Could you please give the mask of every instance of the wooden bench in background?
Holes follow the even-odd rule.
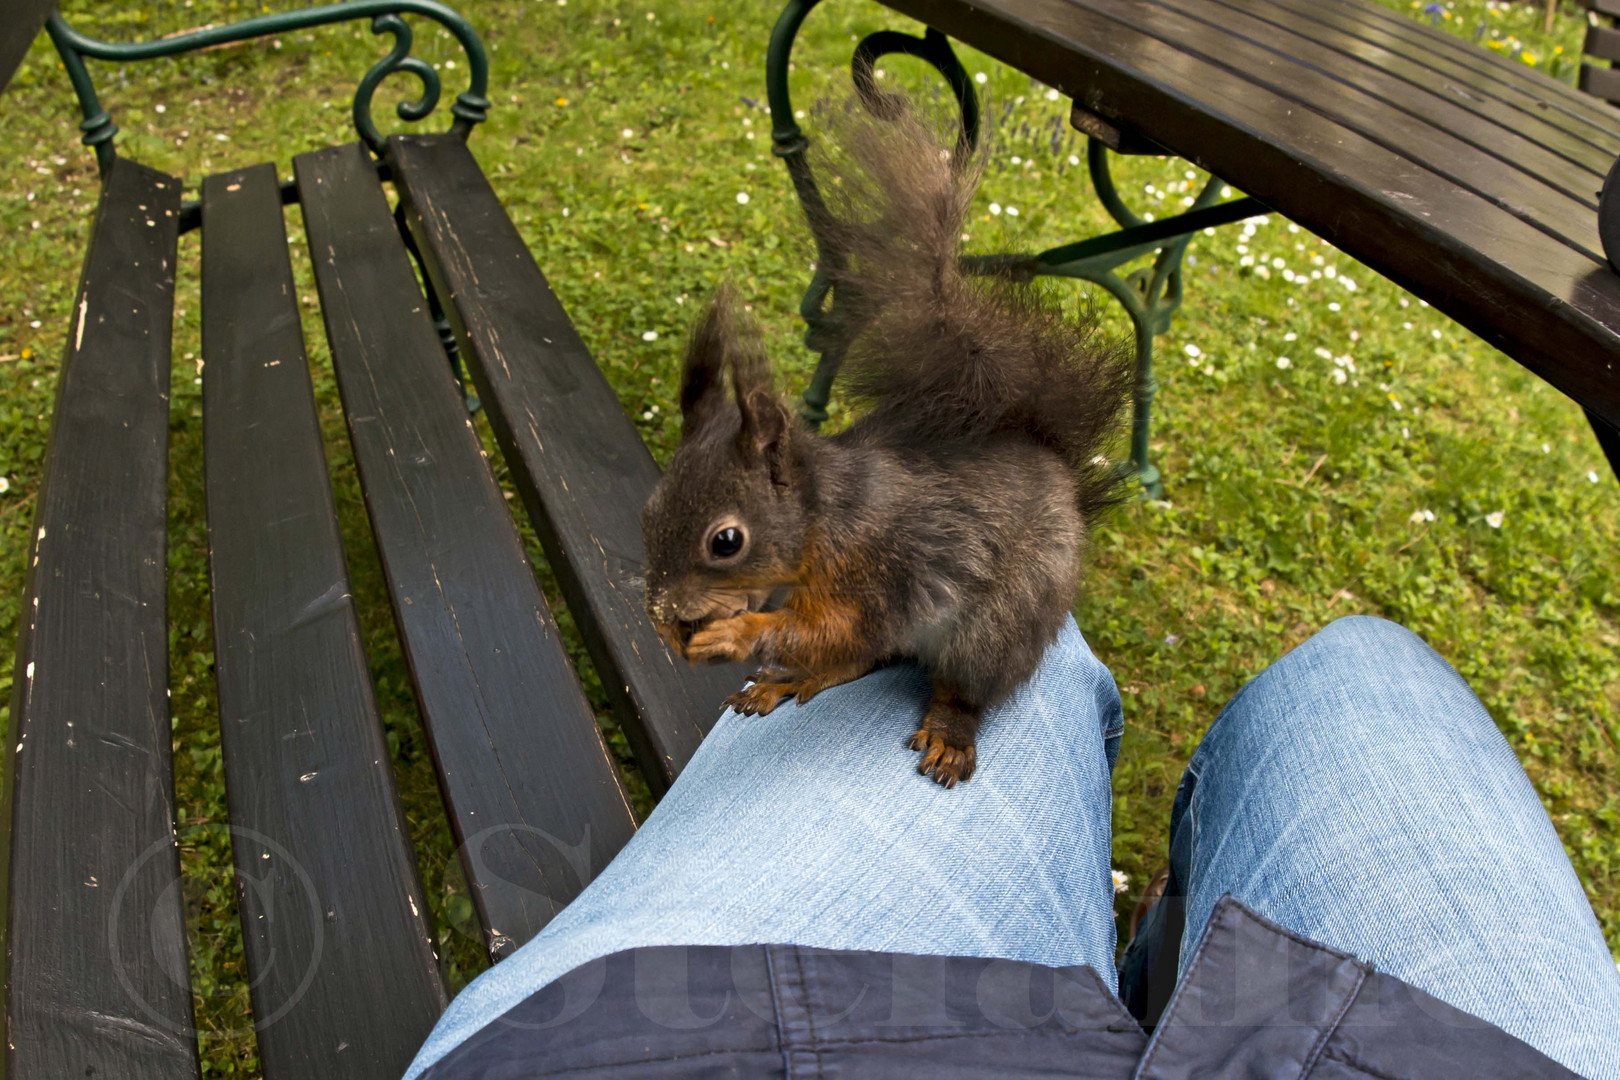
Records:
[[[1152,338],[1166,331],[1181,296],[1180,257],[1194,231],[1273,210],[1421,297],[1581,404],[1613,466],[1620,470],[1620,279],[1606,255],[1620,256],[1620,197],[1613,198],[1613,242],[1607,251],[1599,232],[1599,193],[1620,152],[1620,111],[1523,64],[1365,0],[882,0],[888,6],[929,26],[925,37],[879,30],[854,46],[856,87],[870,91],[872,63],[885,53],[910,53],[936,66],[963,102],[964,127],[972,136],[978,111],[947,35],[1001,60],[1072,99],[1074,125],[1089,136],[1088,170],[1119,231],[1038,253],[980,260],[1031,274],[1081,278],[1100,284],[1125,306],[1136,325],[1138,368],[1133,464],[1148,493],[1157,493],[1159,471],[1148,461],[1148,426],[1153,395]],[[1106,166],[1109,152],[1174,154],[1213,174],[1192,210],[1149,223],[1132,212],[1114,188]],[[775,142],[815,227],[818,205],[786,79],[793,38],[820,0],[787,0],[770,43],[767,73]],[[823,361],[809,393],[811,412],[822,403],[844,339],[836,295],[824,306],[813,282],[804,307]],[[1157,252],[1152,268],[1122,276],[1114,268]],[[1244,192],[1245,198],[1216,202],[1223,183]],[[824,241],[821,262],[838,257]]]
[[[464,143],[484,109],[485,56],[470,26],[437,4],[352,3],[271,16],[135,47],[89,41],[53,14],[47,26],[77,86],[104,180],[69,334],[29,564],[7,757],[6,1074],[13,1078],[198,1076],[175,831],[167,687],[166,504],[172,316],[179,233],[201,228],[204,460],[220,722],[240,912],[261,1062],[267,1078],[395,1078],[447,1003],[431,922],[402,813],[350,589],[318,421],[281,205],[300,202],[333,363],[375,542],[458,852],[490,957],[498,961],[535,934],[626,842],[636,827],[628,799],[539,587],[434,323],[447,316],[527,507],[648,782],[658,792],[676,777],[744,673],[738,668],[694,670],[671,656],[648,625],[636,581],[642,556],[638,513],[659,472]],[[181,206],[181,181],[116,155],[82,58],[137,59],[369,14],[387,5],[442,21],[467,48],[471,79],[450,134],[382,139],[364,118],[362,141],[297,156],[290,185],[268,163],[205,178],[197,206]]]

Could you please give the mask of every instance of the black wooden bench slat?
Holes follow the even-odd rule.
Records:
[[[720,700],[743,683],[747,671],[737,665],[695,669],[673,656],[654,632],[644,610],[640,510],[660,474],[657,466],[465,144],[452,137],[403,136],[390,140],[390,155],[410,226],[471,363],[480,397],[604,683],[654,789],[674,779],[720,713]]]
[[[1299,9],[1319,12],[1325,19],[1339,13],[1368,32],[1402,40],[1420,51],[1474,73],[1476,86],[1523,95],[1552,118],[1598,145],[1620,153],[1620,140],[1608,108],[1579,93],[1576,89],[1503,54],[1425,26],[1403,14],[1398,14],[1365,0],[1277,0]]]
[[[400,634],[463,863],[491,954],[500,959],[532,936],[601,870],[634,831],[633,817],[620,780],[523,550],[522,542],[456,386],[408,255],[367,152],[358,142],[296,157],[295,171],[325,322],[360,477]]]
[[[1602,250],[1596,227],[1595,198],[1582,203],[1531,174],[1462,140],[1446,125],[1402,112],[1297,60],[1294,52],[1309,44],[1298,40],[1285,47],[1276,42],[1261,44],[1241,36],[1240,16],[1228,12],[1224,21],[1200,20],[1185,13],[1185,9],[1209,11],[1207,3],[1167,0],[1172,6],[1136,3],[1132,0],[1087,0],[1087,8],[1135,31],[1158,38],[1185,56],[1195,56],[1237,74],[1251,85],[1315,111],[1335,123],[1484,198],[1599,262]],[[1443,103],[1434,102],[1433,116],[1440,121]],[[1592,192],[1602,182],[1592,176]]]
[[[1582,91],[1610,101],[1620,99],[1620,70],[1582,63],[1579,74],[1579,87]]]
[[[1620,377],[1608,367],[1620,322],[1620,276],[1477,196],[1270,90],[1091,11],[1088,3],[1070,0],[885,0],[893,7],[1071,94],[1086,108],[1160,143],[1204,167],[1426,299],[1604,418],[1620,423]]]
[[[1586,56],[1609,60],[1620,60],[1620,30],[1603,26],[1588,26],[1582,52]]]
[[[1456,159],[1450,150],[1457,140],[1485,154],[1532,183],[1550,186],[1575,204],[1576,220],[1590,220],[1604,172],[1556,154],[1511,126],[1483,117],[1452,94],[1443,94],[1438,84],[1416,84],[1378,65],[1353,58],[1308,35],[1244,13],[1235,5],[1213,5],[1207,0],[1170,0],[1167,5],[1205,25],[1245,39],[1255,46],[1356,88],[1368,96],[1355,111],[1362,120],[1352,124],[1348,101],[1317,95],[1317,105],[1326,99],[1332,113],[1363,134],[1376,134],[1365,125],[1368,114],[1394,118],[1408,138],[1421,139],[1429,133],[1430,143],[1418,142],[1423,159],[1455,160],[1456,168],[1470,176],[1477,175],[1471,158]],[[1280,92],[1290,92],[1290,71],[1283,70],[1267,79]],[[1226,50],[1212,44],[1204,48],[1214,58],[1225,54]],[[1302,104],[1311,104],[1311,94],[1297,92]],[[1380,135],[1389,125],[1375,125]],[[1395,138],[1383,139],[1397,149]],[[1323,88],[1332,95],[1332,85]]]
[[[206,485],[217,676],[223,753],[246,956],[263,1071],[267,1078],[395,1078],[402,1073],[448,1001],[434,951],[433,930],[398,796],[348,579],[304,345],[275,167],[267,164],[207,178],[202,185],[202,340]]]
[[[1361,40],[1390,50],[1434,71],[1441,83],[1501,101],[1563,129],[1602,152],[1613,154],[1614,139],[1586,113],[1591,103],[1578,103],[1574,110],[1561,94],[1545,85],[1549,80],[1519,63],[1506,71],[1497,69],[1474,54],[1488,51],[1466,42],[1461,51],[1450,48],[1451,37],[1403,18],[1405,25],[1388,23],[1381,19],[1369,21],[1357,8],[1324,0],[1322,4],[1300,3],[1295,0],[1266,0],[1316,22],[1334,35]]]
[[[6,931],[6,1074],[12,1077],[195,1077],[199,1074],[174,823],[166,622],[166,499],[171,331],[181,182],[120,157],[105,181],[72,314],[30,551],[6,752],[6,792],[10,813]]]
[[[0,91],[4,90],[10,79],[25,57],[31,45],[52,9],[56,6],[55,0],[8,0],[5,16],[0,17]]]
[[[1241,12],[1272,27],[1289,32],[1286,41],[1308,40],[1362,64],[1361,72],[1377,74],[1379,84],[1394,78],[1422,93],[1399,93],[1397,87],[1379,96],[1410,109],[1417,103],[1437,98],[1494,124],[1500,133],[1493,138],[1488,130],[1472,141],[1523,167],[1527,165],[1511,149],[1522,140],[1560,157],[1582,170],[1564,190],[1579,197],[1589,197],[1594,187],[1585,176],[1589,174],[1601,179],[1614,157],[1559,126],[1550,123],[1537,111],[1528,111],[1462,86],[1431,68],[1384,47],[1344,34],[1324,34],[1321,24],[1268,0],[1215,0],[1225,8]],[[1251,33],[1247,35],[1269,45],[1278,37],[1272,33]]]

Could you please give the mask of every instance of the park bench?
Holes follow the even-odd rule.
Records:
[[[484,51],[471,27],[443,5],[417,0],[362,1],[263,17],[136,46],[90,41],[54,14],[46,26],[77,89],[104,180],[72,317],[31,550],[7,751],[6,1076],[25,1078],[198,1076],[174,823],[165,595],[170,348],[179,233],[200,227],[204,456],[218,692],[233,851],[260,1058],[266,1077],[398,1077],[448,1001],[350,594],[303,338],[281,205],[301,203],[320,303],[368,514],[454,837],[489,954],[499,960],[533,935],[609,861],[635,829],[630,805],[484,452],[451,361],[459,351],[648,782],[659,791],[678,774],[742,673],[692,669],[667,653],[642,612],[639,511],[659,471],[464,143],[486,108]],[[268,163],[206,177],[197,206],[182,205],[180,181],[116,153],[84,59],[137,60],[360,16],[394,37],[395,51],[363,78],[354,111],[363,140],[296,156],[290,184]],[[438,92],[432,67],[411,59],[402,11],[441,22],[465,47],[471,79],[449,134],[382,138],[369,120],[370,91],[393,69],[418,73],[430,107]]]
[[[88,40],[53,15],[47,25],[78,95],[104,182],[72,316],[29,563],[6,756],[6,1069],[12,1078],[198,1075],[174,834],[164,582],[170,340],[179,233],[201,229],[204,450],[222,744],[252,1003],[266,1077],[397,1076],[446,1002],[430,921],[401,815],[345,571],[298,314],[281,205],[301,203],[321,308],[367,510],[455,839],[490,956],[498,960],[533,935],[625,843],[635,823],[484,453],[455,372],[464,364],[642,770],[656,792],[675,778],[742,671],[686,668],[667,654],[641,612],[638,510],[658,471],[464,143],[487,107],[483,49],[466,21],[433,0],[354,0],[130,46]],[[1074,124],[1090,137],[1090,176],[1121,231],[1040,254],[980,258],[984,271],[1085,277],[1111,290],[1136,321],[1139,363],[1133,460],[1146,487],[1158,485],[1147,455],[1153,348],[1181,297],[1180,261],[1191,233],[1267,210],[1283,214],[1423,296],[1581,402],[1615,461],[1620,281],[1602,259],[1595,194],[1620,147],[1619,113],[1537,74],[1356,0],[890,0],[932,28],[923,38],[883,31],[856,46],[855,79],[870,94],[873,61],[897,50],[923,57],[944,72],[976,137],[977,98],[945,34],[970,42],[1072,97]],[[289,183],[269,163],[205,178],[197,205],[182,204],[180,181],[117,155],[84,60],[136,61],[358,16],[396,47],[362,79],[353,110],[362,141],[298,156]],[[381,137],[369,117],[371,93],[394,70],[417,74],[426,92],[400,115],[420,120],[439,97],[433,68],[411,58],[404,12],[441,22],[467,50],[469,78],[449,134]],[[1217,176],[1186,215],[1150,223],[1131,212],[1108,178],[1109,152],[1179,153]],[[816,0],[791,0],[769,45],[767,73],[775,142],[816,229],[822,212],[786,85],[792,39]],[[810,344],[824,355],[805,408],[822,416],[848,327],[821,277],[805,297]],[[20,57],[51,4],[22,0],[0,19],[0,72]],[[1153,265],[1125,276],[1117,268],[1146,255]],[[1220,203],[1221,181],[1247,193]]]
[[[978,108],[969,79],[949,45],[951,37],[986,52],[1073,100],[1072,125],[1088,136],[1088,170],[1098,196],[1121,230],[1038,253],[978,258],[983,270],[1086,279],[1102,286],[1125,307],[1134,324],[1138,354],[1131,464],[1149,495],[1160,492],[1159,472],[1149,459],[1154,337],[1165,332],[1182,296],[1181,257],[1195,232],[1272,210],[1428,301],[1583,406],[1612,466],[1620,467],[1620,280],[1605,254],[1620,255],[1620,195],[1610,200],[1606,250],[1599,229],[1599,193],[1620,152],[1620,111],[1538,71],[1364,0],[882,0],[930,28],[923,37],[882,29],[856,44],[851,69],[858,89],[880,106],[872,75],[878,57],[902,52],[937,67],[959,100],[965,137],[978,138]],[[767,70],[775,152],[785,161],[813,230],[824,215],[786,78],[793,39],[818,0],[787,0],[770,41]],[[1150,222],[1130,209],[1110,179],[1109,153],[1173,154],[1206,169],[1213,176],[1186,213]],[[851,326],[819,275],[804,298],[808,345],[822,356],[804,404],[811,422],[821,420]],[[831,265],[840,257],[833,240],[822,239],[818,264]],[[1117,269],[1146,255],[1153,264],[1122,275]],[[1600,46],[1620,54],[1615,31],[1603,32]],[[1224,184],[1245,196],[1217,202]],[[1588,82],[1608,71],[1583,67]],[[1602,11],[1614,0],[1591,0]]]

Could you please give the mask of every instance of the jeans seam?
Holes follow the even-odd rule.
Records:
[[[1187,846],[1186,880],[1179,883],[1184,896],[1190,895],[1192,880],[1197,861],[1196,853],[1201,832],[1199,825],[1199,805],[1202,773],[1196,758],[1188,763],[1186,773],[1193,783],[1187,802],[1185,825],[1190,831]],[[1187,931],[1184,925],[1183,934]]]

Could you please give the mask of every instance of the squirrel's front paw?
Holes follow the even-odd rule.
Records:
[[[947,788],[954,788],[958,782],[965,782],[970,779],[976,764],[976,751],[974,745],[970,743],[964,747],[952,746],[945,733],[925,726],[913,734],[909,746],[921,754],[917,772],[926,775],[932,773],[933,780]]]
[[[746,716],[764,716],[770,714],[782,701],[794,697],[799,684],[795,682],[763,681],[754,682],[728,697],[722,704],[739,714]]]
[[[755,650],[759,643],[761,629],[750,615],[739,615],[709,623],[692,634],[685,647],[685,657],[691,663],[739,661],[746,660]]]

